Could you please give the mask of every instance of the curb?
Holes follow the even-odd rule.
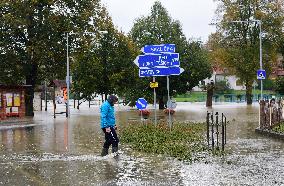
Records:
[[[26,128],[38,126],[38,124],[21,124],[23,125],[19,124],[14,124],[16,125],[8,125],[0,126],[0,131],[13,129]]]
[[[274,138],[284,140],[284,134],[282,133],[275,132],[271,130],[265,129],[256,128],[255,131],[256,133],[260,134]]]

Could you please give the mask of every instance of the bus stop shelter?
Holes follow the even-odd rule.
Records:
[[[0,84],[0,120],[8,119],[6,118],[9,117],[24,117],[25,115],[25,91],[28,86],[29,88],[29,85],[8,85]]]

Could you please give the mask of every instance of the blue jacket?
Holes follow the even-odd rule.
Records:
[[[115,125],[115,118],[114,107],[110,105],[111,104],[107,101],[105,101],[102,105],[100,109],[101,113],[101,128],[103,128],[114,127]]]

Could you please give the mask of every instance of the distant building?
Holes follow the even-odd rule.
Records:
[[[238,90],[244,90],[246,89],[245,85],[240,82],[239,78],[234,75],[229,74],[227,69],[225,68],[213,67],[213,72],[212,77],[208,79],[209,78],[202,80],[204,81],[200,81],[199,85],[193,88],[193,91],[202,91],[202,87],[203,87],[212,81],[215,83],[218,82],[226,80],[230,86],[231,89]]]
[[[244,90],[246,89],[245,85],[241,83],[239,78],[234,75],[228,73],[228,71],[226,68],[216,67],[211,67],[213,68],[213,72],[212,77],[208,79],[208,78],[200,82],[199,85],[193,88],[193,91],[202,91],[202,87],[208,83],[209,83],[212,81],[217,82],[225,80],[228,82],[232,90]],[[273,80],[280,76],[284,76],[284,59],[282,55],[278,53],[277,60],[272,67],[272,70],[268,78]]]

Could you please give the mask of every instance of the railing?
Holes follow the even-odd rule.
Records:
[[[279,125],[283,119],[284,115],[283,111],[284,101],[284,100],[280,99],[277,100],[273,98],[274,99],[268,100],[261,100],[260,103],[260,110],[259,114],[260,116],[259,123],[259,127],[261,130],[266,129],[271,129],[274,127]]]
[[[219,94],[215,93],[212,98],[213,102],[234,102],[239,103],[246,102],[246,95],[244,94]],[[206,94],[202,94],[198,95],[194,95],[195,101],[200,102],[206,102]],[[283,97],[282,95],[268,94],[263,94],[263,99],[266,100],[272,99],[273,97],[278,98]],[[261,95],[259,94],[252,94],[252,100],[253,102],[257,102],[261,99]],[[189,94],[185,94],[178,97],[179,98],[189,98],[192,96]]]
[[[212,113],[207,112],[206,122],[207,126],[207,141],[208,147],[212,149],[213,150],[220,150],[220,145],[223,152],[225,147],[226,141],[226,128],[227,120],[224,114],[222,113],[220,118],[219,114],[217,111],[214,115],[213,111]]]

